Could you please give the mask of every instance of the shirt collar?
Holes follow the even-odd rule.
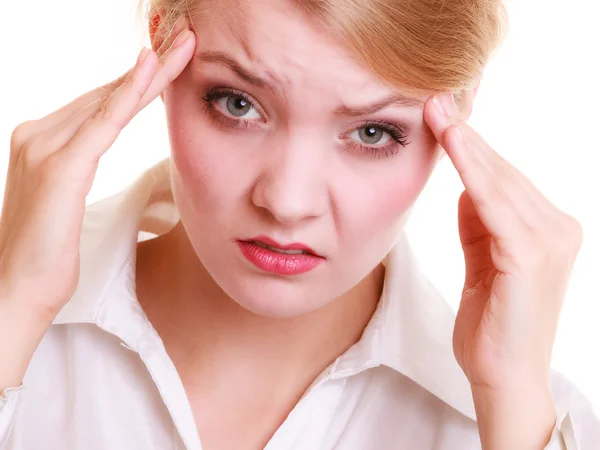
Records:
[[[364,369],[382,364],[406,376],[470,419],[476,420],[476,416],[469,383],[453,355],[452,338],[455,316],[450,306],[422,272],[404,231],[385,260],[386,272],[381,299],[359,342],[340,357],[332,373],[357,373]]]
[[[136,181],[123,191],[86,207],[82,228],[80,248],[80,275],[78,285],[73,296],[54,320],[54,324],[84,322],[96,323],[107,293],[114,283],[116,277],[122,274],[125,264],[135,262],[135,251],[138,241],[143,233],[158,235],[165,233],[178,221],[178,214],[174,204],[170,186],[169,167],[169,159],[164,160],[145,171]]]
[[[386,271],[382,297],[360,340],[336,360],[329,373],[329,377],[342,378],[379,365],[385,365],[409,378],[464,415],[475,421],[475,413],[469,384],[453,355],[452,342],[454,314],[448,304],[421,271],[404,231],[385,261]],[[107,317],[103,307],[110,296],[106,294],[116,285],[119,276],[125,276],[125,287],[135,301],[135,250],[142,233],[163,234],[176,224],[179,217],[173,201],[170,182],[170,163],[168,158],[149,169],[124,191],[87,207],[83,224],[80,249],[81,259],[80,279],[74,295],[52,323],[58,324],[73,323],[98,323]],[[133,311],[139,327],[146,319],[137,301],[127,305],[117,305],[121,310],[112,314],[129,314]],[[119,320],[115,322],[133,327],[136,321]],[[109,331],[115,326],[101,326]]]

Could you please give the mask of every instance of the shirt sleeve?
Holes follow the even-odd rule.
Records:
[[[562,375],[558,374],[554,386],[555,401],[557,406],[558,416],[551,440],[544,450],[596,450],[600,448],[600,421],[591,403],[575,386],[566,380]]]
[[[18,404],[19,404],[20,395],[24,385],[20,386],[15,388],[7,388],[4,392],[0,392],[0,448],[4,448],[3,446],[7,443],[13,426]]]

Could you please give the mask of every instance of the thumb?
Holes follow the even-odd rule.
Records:
[[[479,216],[471,198],[465,189],[459,197],[458,206],[458,223],[460,239],[465,259],[465,288],[470,288],[476,285],[479,281],[484,280],[489,274],[495,270],[491,254],[491,242],[492,236],[485,226]]]

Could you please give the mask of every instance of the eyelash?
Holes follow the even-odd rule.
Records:
[[[352,152],[365,153],[376,159],[379,159],[396,155],[400,151],[400,147],[407,147],[410,143],[407,139],[407,134],[403,128],[381,120],[370,120],[364,122],[343,136],[346,136],[357,130],[367,127],[374,127],[389,134],[391,138],[385,145],[379,146],[362,145],[353,139],[349,139],[348,144]],[[264,115],[256,106],[254,102],[249,98],[247,93],[229,88],[223,87],[209,89],[203,96],[204,106],[205,111],[218,126],[224,129],[260,129],[255,120],[234,119],[225,115],[215,106],[215,102],[223,97],[234,96],[240,97],[246,101],[262,115]]]
[[[389,134],[391,138],[385,145],[377,146],[363,145],[352,139],[350,139],[348,145],[354,150],[361,152],[367,152],[372,158],[379,159],[396,155],[400,150],[399,146],[404,147],[408,146],[410,143],[407,139],[408,137],[403,128],[381,120],[368,120],[355,127],[351,132],[345,134],[347,135],[358,129],[372,127],[379,129]]]
[[[221,98],[231,96],[235,96],[243,98],[246,102],[250,103],[256,109],[255,103],[248,98],[248,94],[242,91],[239,91],[229,88],[222,87],[209,89],[203,97],[205,112],[210,116],[217,125],[224,129],[231,128],[238,129],[242,128],[249,129],[257,129],[256,122],[242,119],[234,119],[225,115],[216,108],[214,103]]]

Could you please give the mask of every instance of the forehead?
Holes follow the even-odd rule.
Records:
[[[362,93],[367,98],[387,96],[392,90],[366,68],[340,43],[319,26],[318,22],[307,16],[293,0],[211,0],[193,17],[198,39],[196,53],[207,51],[226,52],[255,74],[272,82],[286,91],[297,89],[325,89],[332,93],[347,96],[349,91]]]

